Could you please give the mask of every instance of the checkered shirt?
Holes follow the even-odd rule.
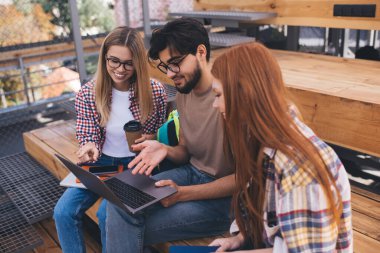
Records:
[[[350,202],[351,194],[348,178],[345,170],[341,162],[334,151],[325,143],[316,136],[310,128],[309,128],[293,115],[296,124],[300,130],[315,146],[334,177],[337,186],[343,202],[343,210],[338,228],[331,226],[332,216],[327,210],[327,205],[328,201],[320,184],[309,174],[305,172],[304,168],[309,165],[306,163],[302,166],[298,166],[295,162],[279,150],[268,149],[264,149],[266,156],[264,167],[266,174],[266,202],[264,208],[264,238],[265,244],[269,247],[273,247],[276,236],[280,237],[286,246],[279,249],[274,248],[274,252],[335,252],[353,252],[351,212],[351,206]]]
[[[106,129],[100,126],[100,116],[96,109],[94,88],[96,83],[95,80],[91,80],[91,81],[82,86],[81,90],[76,94],[75,107],[77,115],[76,126],[76,136],[81,146],[89,142],[94,142],[100,153],[104,143],[106,134]],[[153,112],[149,114],[147,120],[142,125],[144,134],[155,134],[160,126],[165,122],[166,118],[167,95],[162,84],[154,80],[151,80],[153,103]],[[140,121],[141,117],[139,104],[135,92],[135,88],[133,84],[130,89],[130,96],[129,94],[130,105],[128,109],[132,112],[134,119]]]

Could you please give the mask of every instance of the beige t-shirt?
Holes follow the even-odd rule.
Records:
[[[180,126],[182,130],[182,134],[185,140],[186,147],[190,155],[190,163],[201,171],[218,178],[234,173],[231,164],[231,155],[229,154],[226,156],[223,150],[224,138],[222,122],[223,120],[221,115],[217,109],[212,106],[215,97],[210,86],[210,89],[204,93],[199,95],[192,92],[188,94],[183,94],[177,93],[176,101],[179,114]]]

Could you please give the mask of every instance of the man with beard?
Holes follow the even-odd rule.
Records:
[[[181,18],[168,23],[162,28],[154,31],[150,44],[149,56],[151,60],[159,61],[157,68],[172,79],[178,91],[176,101],[180,122],[179,144],[174,147],[167,146],[156,141],[149,140],[133,146],[133,151],[140,151],[139,155],[127,166],[135,173],[150,175],[153,169],[165,158],[170,159],[179,167],[154,175],[153,179],[160,180],[156,183],[156,187],[169,186],[176,188],[178,192],[137,215],[130,215],[112,204],[108,204],[106,225],[107,243],[106,248],[108,253],[119,252],[142,252],[143,248],[153,244],[175,240],[209,236],[224,233],[229,227],[231,219],[230,214],[231,198],[235,185],[234,171],[230,164],[230,154],[223,153],[223,141],[222,116],[212,106],[214,95],[212,91],[212,84],[213,80],[208,63],[210,56],[210,45],[207,32],[201,23],[193,19],[187,18]]]

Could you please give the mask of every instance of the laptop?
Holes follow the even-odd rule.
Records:
[[[177,192],[177,190],[169,186],[161,187],[156,187],[155,184],[156,181],[145,175],[140,174],[132,175],[131,170],[127,170],[103,181],[101,180],[95,175],[83,169],[60,155],[56,154],[55,156],[81,181],[86,188],[92,191],[116,205],[123,210],[129,213],[134,214],[151,205]]]

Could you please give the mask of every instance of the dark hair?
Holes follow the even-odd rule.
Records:
[[[150,48],[148,54],[149,58],[153,60],[159,59],[159,52],[163,51],[165,48],[169,47],[170,52],[177,52],[183,55],[187,54],[191,54],[195,55],[198,46],[202,44],[207,48],[206,60],[209,61],[210,55],[210,44],[208,34],[202,23],[194,19],[190,18],[180,18],[167,23],[164,27],[154,30],[150,42]]]
[[[372,46],[367,45],[367,46],[362,47],[358,49],[355,53],[355,58],[358,59],[376,60],[379,61],[380,59],[380,54],[378,50],[377,50]]]

